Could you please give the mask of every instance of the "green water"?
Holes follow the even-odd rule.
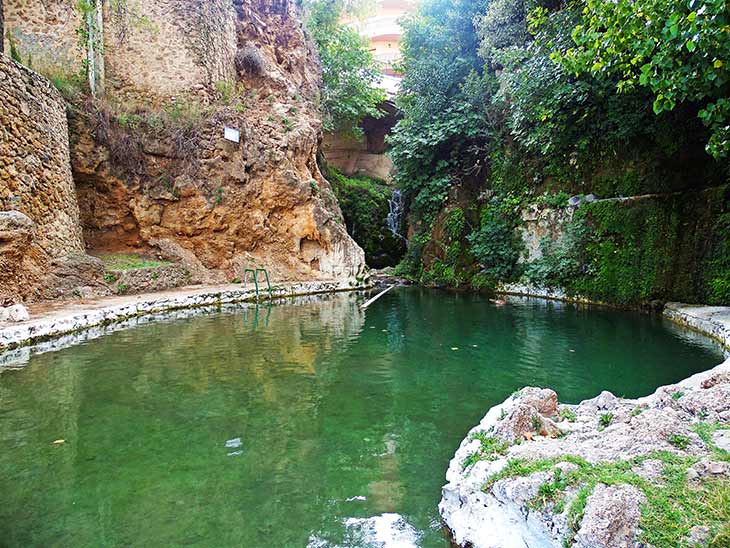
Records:
[[[537,301],[523,301],[497,309],[482,297],[398,288],[361,313],[357,305],[365,296],[347,294],[263,308],[204,314],[114,332],[80,345],[32,356],[26,368],[0,373],[0,546],[7,547],[370,547],[448,547],[438,524],[437,504],[447,465],[461,439],[489,408],[525,384],[556,388],[562,401],[575,402],[608,389],[620,395],[637,396],[721,362],[721,354],[711,345],[651,317]]]

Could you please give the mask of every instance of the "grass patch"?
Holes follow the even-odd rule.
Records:
[[[702,525],[710,527],[712,541],[710,547],[715,548],[726,547],[730,532],[730,480],[707,480],[698,485],[690,485],[686,478],[687,469],[699,459],[691,456],[679,456],[667,451],[658,451],[651,454],[623,461],[593,464],[575,456],[569,456],[531,461],[520,459],[511,459],[505,469],[491,477],[483,487],[488,491],[498,480],[510,477],[528,476],[537,472],[554,470],[552,478],[540,487],[536,496],[529,505],[534,508],[544,508],[553,503],[555,512],[564,512],[567,504],[567,514],[572,533],[564,541],[567,546],[571,544],[583,518],[588,498],[598,484],[613,485],[631,485],[642,491],[646,498],[641,507],[641,540],[646,543],[664,548],[689,548],[686,542],[687,535],[692,527]],[[659,488],[634,472],[634,467],[649,459],[660,460],[663,464],[663,485]],[[576,470],[565,473],[554,467],[561,462],[570,462],[577,465]],[[576,487],[578,492],[569,500],[565,500],[568,487]],[[716,425],[704,426],[704,435]]]
[[[712,438],[714,433],[719,430],[730,430],[730,425],[725,425],[718,422],[714,423],[703,422],[699,422],[692,427],[706,446],[711,450],[715,459],[725,461],[730,461],[730,452],[720,448],[715,444]]]
[[[465,458],[462,463],[462,470],[465,470],[482,460],[493,461],[506,454],[509,448],[509,444],[494,437],[489,435],[485,432],[478,432],[470,436],[470,440],[479,440],[481,445],[479,450]]]
[[[644,412],[647,408],[645,406],[637,405],[638,406],[634,407],[630,413],[630,416],[633,417],[637,416]]]
[[[604,413],[599,416],[599,427],[603,429],[604,428],[608,427],[612,422],[614,418],[614,414],[609,412],[608,413]]]
[[[559,416],[564,419],[570,422],[575,422],[577,418],[577,416],[575,412],[571,409],[567,407],[562,407],[559,412]]]
[[[672,434],[674,435],[669,436],[667,441],[674,446],[681,450],[686,450],[690,444],[690,440],[685,436],[676,434]]]
[[[127,253],[110,253],[101,255],[100,257],[104,263],[106,270],[111,271],[137,270],[141,269],[162,267],[172,264],[171,262],[154,259],[137,254]]]

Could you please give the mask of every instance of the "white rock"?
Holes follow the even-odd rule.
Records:
[[[25,306],[20,304],[16,304],[5,309],[7,313],[7,321],[14,322],[20,322],[29,320],[30,316]]]
[[[499,433],[507,426],[523,424],[517,420],[524,408],[530,408],[534,417],[545,420],[545,413],[552,413],[557,403],[549,390],[525,389],[490,409],[479,424],[463,440],[450,463],[438,510],[457,545],[475,548],[558,548],[574,536],[565,516],[571,499],[577,492],[577,485],[565,491],[565,504],[537,509],[532,504],[541,486],[552,478],[559,468],[564,476],[578,469],[575,464],[564,462],[545,472],[534,473],[526,477],[509,477],[498,480],[485,492],[484,487],[490,477],[504,469],[510,459],[540,460],[571,456],[581,458],[590,463],[615,462],[641,456],[648,459],[634,467],[634,472],[660,485],[663,481],[663,464],[649,457],[659,449],[700,459],[688,470],[688,480],[695,482],[730,475],[730,463],[712,461],[713,454],[692,429],[692,425],[707,414],[716,416],[730,409],[730,359],[711,370],[697,374],[673,386],[658,389],[654,394],[635,400],[622,399],[605,392],[572,408],[577,416],[567,436],[556,437],[529,435],[509,437],[521,442],[510,445],[505,454],[492,455],[493,461],[481,460],[464,470],[462,463],[480,447],[472,438],[476,432],[504,439]],[[644,494],[631,485],[597,486],[591,496],[572,548],[634,548],[638,541],[640,509]],[[611,412],[614,416],[611,426],[604,429],[597,428],[597,415],[603,412]],[[730,431],[720,430],[713,435],[715,445],[726,446],[730,441]],[[690,441],[686,447],[678,448],[670,442],[673,436],[681,436]],[[671,393],[681,390],[684,394],[680,400],[671,399]],[[638,405],[646,410],[635,416],[629,415]]]
[[[730,452],[730,430],[717,430],[713,435],[713,441],[718,448]]]

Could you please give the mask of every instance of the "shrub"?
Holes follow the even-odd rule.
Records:
[[[681,450],[686,450],[690,444],[690,440],[685,436],[680,435],[676,434],[670,435],[667,441],[674,446]]]
[[[220,80],[215,83],[215,88],[221,102],[226,105],[230,105],[236,97],[236,83],[228,80]]]
[[[10,47],[9,53],[11,58],[15,61],[22,64],[23,62],[22,57],[12,34],[9,29],[6,33],[6,37],[9,43],[9,49]]]
[[[482,269],[481,271],[486,277],[495,281],[508,281],[515,278],[518,272],[518,261],[522,248],[522,242],[515,231],[516,225],[515,210],[504,209],[502,201],[494,200],[481,211],[480,228],[466,238],[470,245],[470,250]]]
[[[614,417],[613,413],[607,412],[608,413],[604,413],[599,416],[599,423],[600,427],[605,428],[609,426],[612,422]]]

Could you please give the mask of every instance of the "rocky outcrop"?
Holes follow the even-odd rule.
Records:
[[[621,399],[607,392],[574,406],[558,405],[555,391],[527,387],[491,409],[462,443],[450,464],[439,510],[457,545],[478,548],[556,547],[589,548],[625,548],[641,546],[688,546],[691,539],[698,546],[722,546],[712,541],[727,536],[727,508],[717,511],[719,500],[730,492],[730,467],[726,441],[730,427],[730,359],[724,364],[674,385],[659,388],[653,395],[635,400]]]
[[[218,283],[241,277],[245,267],[265,267],[275,279],[360,279],[366,274],[363,252],[348,235],[335,195],[317,167],[316,154],[321,137],[321,122],[317,105],[321,72],[316,54],[304,31],[298,4],[289,0],[154,0],[141,3],[105,3],[104,14],[105,95],[92,99],[82,93],[67,93],[71,106],[71,159],[85,243],[92,253],[110,251],[151,252],[181,264],[199,282]],[[74,47],[67,57],[54,55],[83,25],[74,0],[59,0],[51,7],[23,0],[7,0],[7,23],[19,51],[42,61],[44,70],[57,75],[78,75],[83,57]],[[57,78],[61,86],[75,83],[72,77]]]
[[[394,170],[393,162],[387,154],[388,146],[386,142],[386,137],[393,129],[399,118],[400,114],[392,102],[387,101],[378,105],[383,117],[377,119],[369,116],[364,119],[361,125],[363,133],[360,137],[349,132],[326,133],[322,142],[322,151],[328,164],[347,176],[365,176],[377,179],[391,184]]]
[[[64,101],[48,80],[5,56],[0,55],[0,300],[32,299],[58,292],[55,278],[57,264],[70,256],[83,256],[84,252],[78,208],[69,159],[68,129]],[[78,280],[81,285],[96,282],[92,279]]]

